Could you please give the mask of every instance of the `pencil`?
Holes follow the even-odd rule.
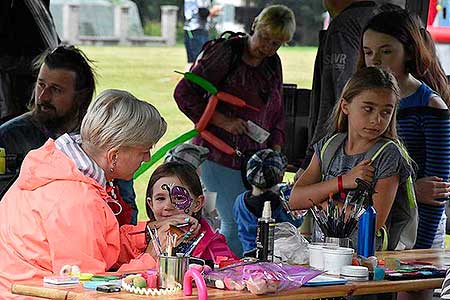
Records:
[[[191,245],[185,253],[184,256],[189,256],[193,251],[198,244],[204,236],[205,234],[205,232],[202,232],[198,237]]]

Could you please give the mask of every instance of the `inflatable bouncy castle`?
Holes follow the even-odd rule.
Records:
[[[450,44],[450,0],[430,0],[429,8],[427,25],[427,29],[430,33],[436,43],[443,43]]]

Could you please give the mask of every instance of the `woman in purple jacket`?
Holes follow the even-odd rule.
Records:
[[[277,52],[281,45],[291,40],[295,29],[295,18],[291,9],[281,5],[273,5],[266,8],[255,18],[250,36],[238,36],[213,43],[205,49],[190,71],[213,83],[221,91],[234,95],[242,99],[248,104],[258,108],[259,112],[233,106],[220,102],[207,127],[208,130],[240,153],[253,153],[264,148],[272,148],[280,152],[284,139],[284,121],[282,91],[282,71],[281,62]],[[237,235],[237,228],[232,211],[235,197],[246,190],[241,177],[242,156],[236,155],[228,155],[198,136],[192,143],[209,148],[209,157],[202,165],[201,179],[207,190],[217,192],[217,206],[222,220],[221,231],[225,236],[232,250],[237,254],[241,254],[242,250]],[[174,97],[180,109],[188,118],[197,123],[205,109],[209,96],[204,90],[183,78],[176,87]],[[266,141],[258,142],[251,138],[253,132],[251,122],[262,128],[270,134]]]

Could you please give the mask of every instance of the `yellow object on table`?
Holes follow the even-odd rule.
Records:
[[[80,273],[78,276],[81,281],[86,281],[91,280],[94,275],[91,273]]]
[[[6,152],[4,148],[0,148],[0,174],[5,174],[6,172]]]

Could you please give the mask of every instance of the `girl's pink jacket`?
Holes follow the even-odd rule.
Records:
[[[0,202],[0,299],[19,299],[9,292],[12,281],[41,279],[45,276],[58,274],[63,265],[78,265],[82,272],[98,273],[105,272],[115,263],[119,255],[120,242],[118,224],[114,215],[104,199],[109,197],[104,189],[94,180],[82,174],[68,157],[56,148],[53,140],[48,140],[42,147],[29,153],[24,160],[19,177]]]
[[[118,265],[122,265],[118,271],[124,271],[143,270],[156,267],[156,263],[150,255],[144,252],[147,247],[144,234],[130,235],[130,233],[141,231],[145,229],[146,222],[138,222],[137,226],[129,225],[120,226],[121,242],[121,252],[118,261]],[[205,231],[205,235],[194,250],[192,254],[193,257],[210,260],[214,260],[218,256],[222,256],[235,259],[239,259],[227,245],[225,238],[222,234],[215,232],[206,219],[202,218],[200,221],[201,227],[200,232]]]

